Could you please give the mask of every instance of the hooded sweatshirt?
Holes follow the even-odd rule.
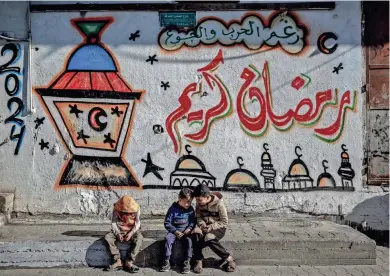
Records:
[[[195,224],[195,213],[193,208],[191,205],[187,210],[182,207],[176,202],[172,204],[172,205],[167,212],[164,224],[165,227],[169,232],[174,234],[177,231],[183,232],[188,229],[191,230],[194,228]]]
[[[132,235],[139,230],[141,224],[140,219],[140,208],[138,204],[134,199],[127,195],[126,195],[119,199],[118,201],[114,206],[112,217],[112,230],[114,235],[123,234],[128,234]]]
[[[214,191],[211,195],[211,202],[210,202],[204,206],[196,205],[196,215],[197,223],[199,227],[204,226],[208,226],[211,230],[215,230],[227,227],[228,223],[228,219],[227,210],[224,203],[222,198],[223,198],[222,194]]]

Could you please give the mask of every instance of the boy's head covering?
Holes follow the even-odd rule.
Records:
[[[138,212],[139,208],[139,204],[130,196],[128,195],[124,195],[123,197],[118,200],[114,206],[115,210],[119,211],[120,212],[133,213]]]
[[[195,197],[199,197],[201,196],[203,197],[210,196],[211,192],[208,186],[203,184],[199,184],[201,185],[196,186],[193,192],[193,196]]]

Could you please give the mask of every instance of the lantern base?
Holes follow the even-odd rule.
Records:
[[[137,180],[121,157],[105,157],[83,156],[74,155],[69,161],[63,171],[59,184],[60,186],[73,185],[81,185],[101,187],[116,187],[120,186],[141,187]]]

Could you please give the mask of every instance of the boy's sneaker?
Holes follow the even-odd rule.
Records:
[[[169,260],[165,260],[163,264],[160,269],[160,272],[165,272],[169,271],[171,267],[170,268],[170,264]]]
[[[182,272],[183,274],[187,274],[190,273],[191,266],[190,265],[190,261],[186,260],[188,261],[184,261]]]
[[[116,260],[115,259],[114,263],[109,266],[109,270],[113,270],[114,271],[122,269],[123,267],[121,259],[120,258]]]
[[[198,260],[194,268],[194,272],[197,274],[201,274],[203,271],[203,264],[201,260],[199,262]]]

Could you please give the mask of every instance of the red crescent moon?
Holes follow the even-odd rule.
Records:
[[[96,119],[101,116],[97,116],[97,114],[101,112],[100,110],[96,110],[92,112],[89,119],[90,119],[90,123],[92,127],[98,129],[100,127],[98,123],[97,125]]]

